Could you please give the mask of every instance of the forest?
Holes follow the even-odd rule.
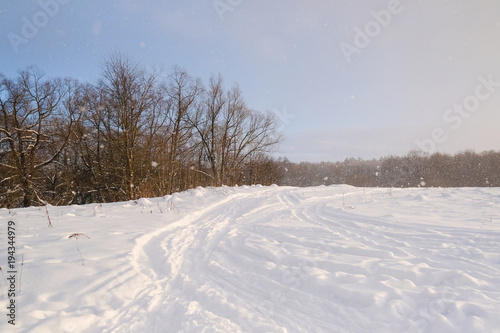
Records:
[[[392,156],[371,160],[349,158],[342,162],[298,163],[272,156],[284,138],[278,130],[278,120],[272,113],[252,110],[246,105],[242,92],[236,83],[227,89],[221,76],[212,76],[206,84],[176,66],[165,75],[148,71],[139,64],[120,54],[115,54],[102,61],[100,79],[95,83],[83,83],[71,78],[48,78],[35,65],[21,71],[14,79],[0,74],[0,207],[8,208],[50,204],[59,205],[112,202],[160,196],[200,186],[271,184],[298,186],[341,184],[370,187],[471,186],[500,186],[500,152],[493,151],[478,153],[467,151],[452,155],[437,153],[431,155],[414,151],[403,157]]]
[[[279,173],[280,185],[301,186],[311,186],[341,184],[346,184],[361,187],[500,187],[500,152],[494,151],[487,151],[480,153],[468,150],[453,155],[440,153],[431,154],[420,151],[413,151],[405,156],[391,156],[368,160],[349,158],[341,162],[330,162],[312,163],[306,162],[292,163],[285,159],[279,159]]]

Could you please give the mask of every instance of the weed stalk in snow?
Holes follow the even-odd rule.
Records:
[[[163,211],[160,205],[158,200],[156,201],[157,205],[157,206],[160,212],[163,213]]]
[[[78,245],[77,244],[77,249],[80,255],[82,262],[82,266],[84,266],[85,268],[84,260],[81,252]]]
[[[82,233],[73,233],[73,234],[68,237],[68,238],[72,238],[77,239],[81,236],[88,237],[86,238],[90,239],[90,237]],[[78,245],[77,246],[77,250],[79,253],[80,257],[82,261],[82,266],[84,266],[85,268],[84,259]]]
[[[53,228],[53,225],[52,225],[50,217],[47,206],[45,206],[46,214],[48,221],[48,226],[52,228]]]
[[[393,218],[395,222],[399,224],[400,222],[396,219],[394,215],[390,213],[387,209],[385,209],[388,215],[389,215]]]
[[[100,210],[101,215],[102,213],[102,205],[100,202],[100,204],[95,206],[93,210],[94,210],[94,216],[98,216],[97,215],[96,211],[98,207]]]
[[[172,211],[176,208],[174,203],[173,200],[169,199],[167,204],[168,208],[167,206],[167,211]]]

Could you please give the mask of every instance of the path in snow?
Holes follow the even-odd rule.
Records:
[[[108,246],[102,241],[92,243],[100,249],[84,248],[85,274],[72,276],[62,282],[62,288],[71,288],[74,294],[70,296],[47,282],[46,292],[26,293],[24,303],[31,298],[34,304],[26,309],[28,331],[48,332],[55,325],[68,330],[96,332],[296,332],[474,332],[498,330],[500,303],[500,189],[362,189],[344,186],[309,188],[251,187],[193,190],[160,199],[142,199],[135,203],[120,203],[102,207],[116,223],[109,228],[104,221],[88,228],[92,238],[109,239]],[[91,208],[73,207],[51,209],[91,216]],[[63,252],[56,268],[63,275],[65,257]],[[60,304],[44,310],[44,302]],[[33,243],[43,249],[48,248],[43,243]],[[60,223],[48,231],[64,227]]]

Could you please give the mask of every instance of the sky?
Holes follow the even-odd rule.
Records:
[[[468,149],[477,151],[500,150],[500,5],[497,0],[383,0],[358,1],[330,0],[301,1],[287,0],[187,0],[183,1],[123,0],[41,0],[37,1],[3,1],[0,5],[0,72],[11,78],[27,66],[36,65],[51,77],[74,77],[86,82],[97,82],[102,61],[113,52],[119,51],[146,67],[167,72],[174,65],[207,82],[211,75],[221,74],[227,87],[238,82],[250,109],[275,113],[285,140],[274,156],[284,156],[293,161],[342,161],[350,157],[368,159],[392,155],[404,155],[411,151],[454,153]]]

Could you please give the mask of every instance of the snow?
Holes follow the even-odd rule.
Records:
[[[7,258],[7,221],[16,222],[16,256],[18,272],[23,261],[23,273],[16,286],[16,326],[7,323],[7,297],[0,298],[0,332],[419,332],[500,332],[500,188],[438,188],[418,189],[357,188],[345,185],[307,188],[249,186],[214,188],[198,188],[169,196],[120,203],[59,207],[41,207],[0,211],[0,264],[6,274]],[[4,279],[0,277],[3,293],[8,289]],[[54,227],[48,228],[48,217]]]

